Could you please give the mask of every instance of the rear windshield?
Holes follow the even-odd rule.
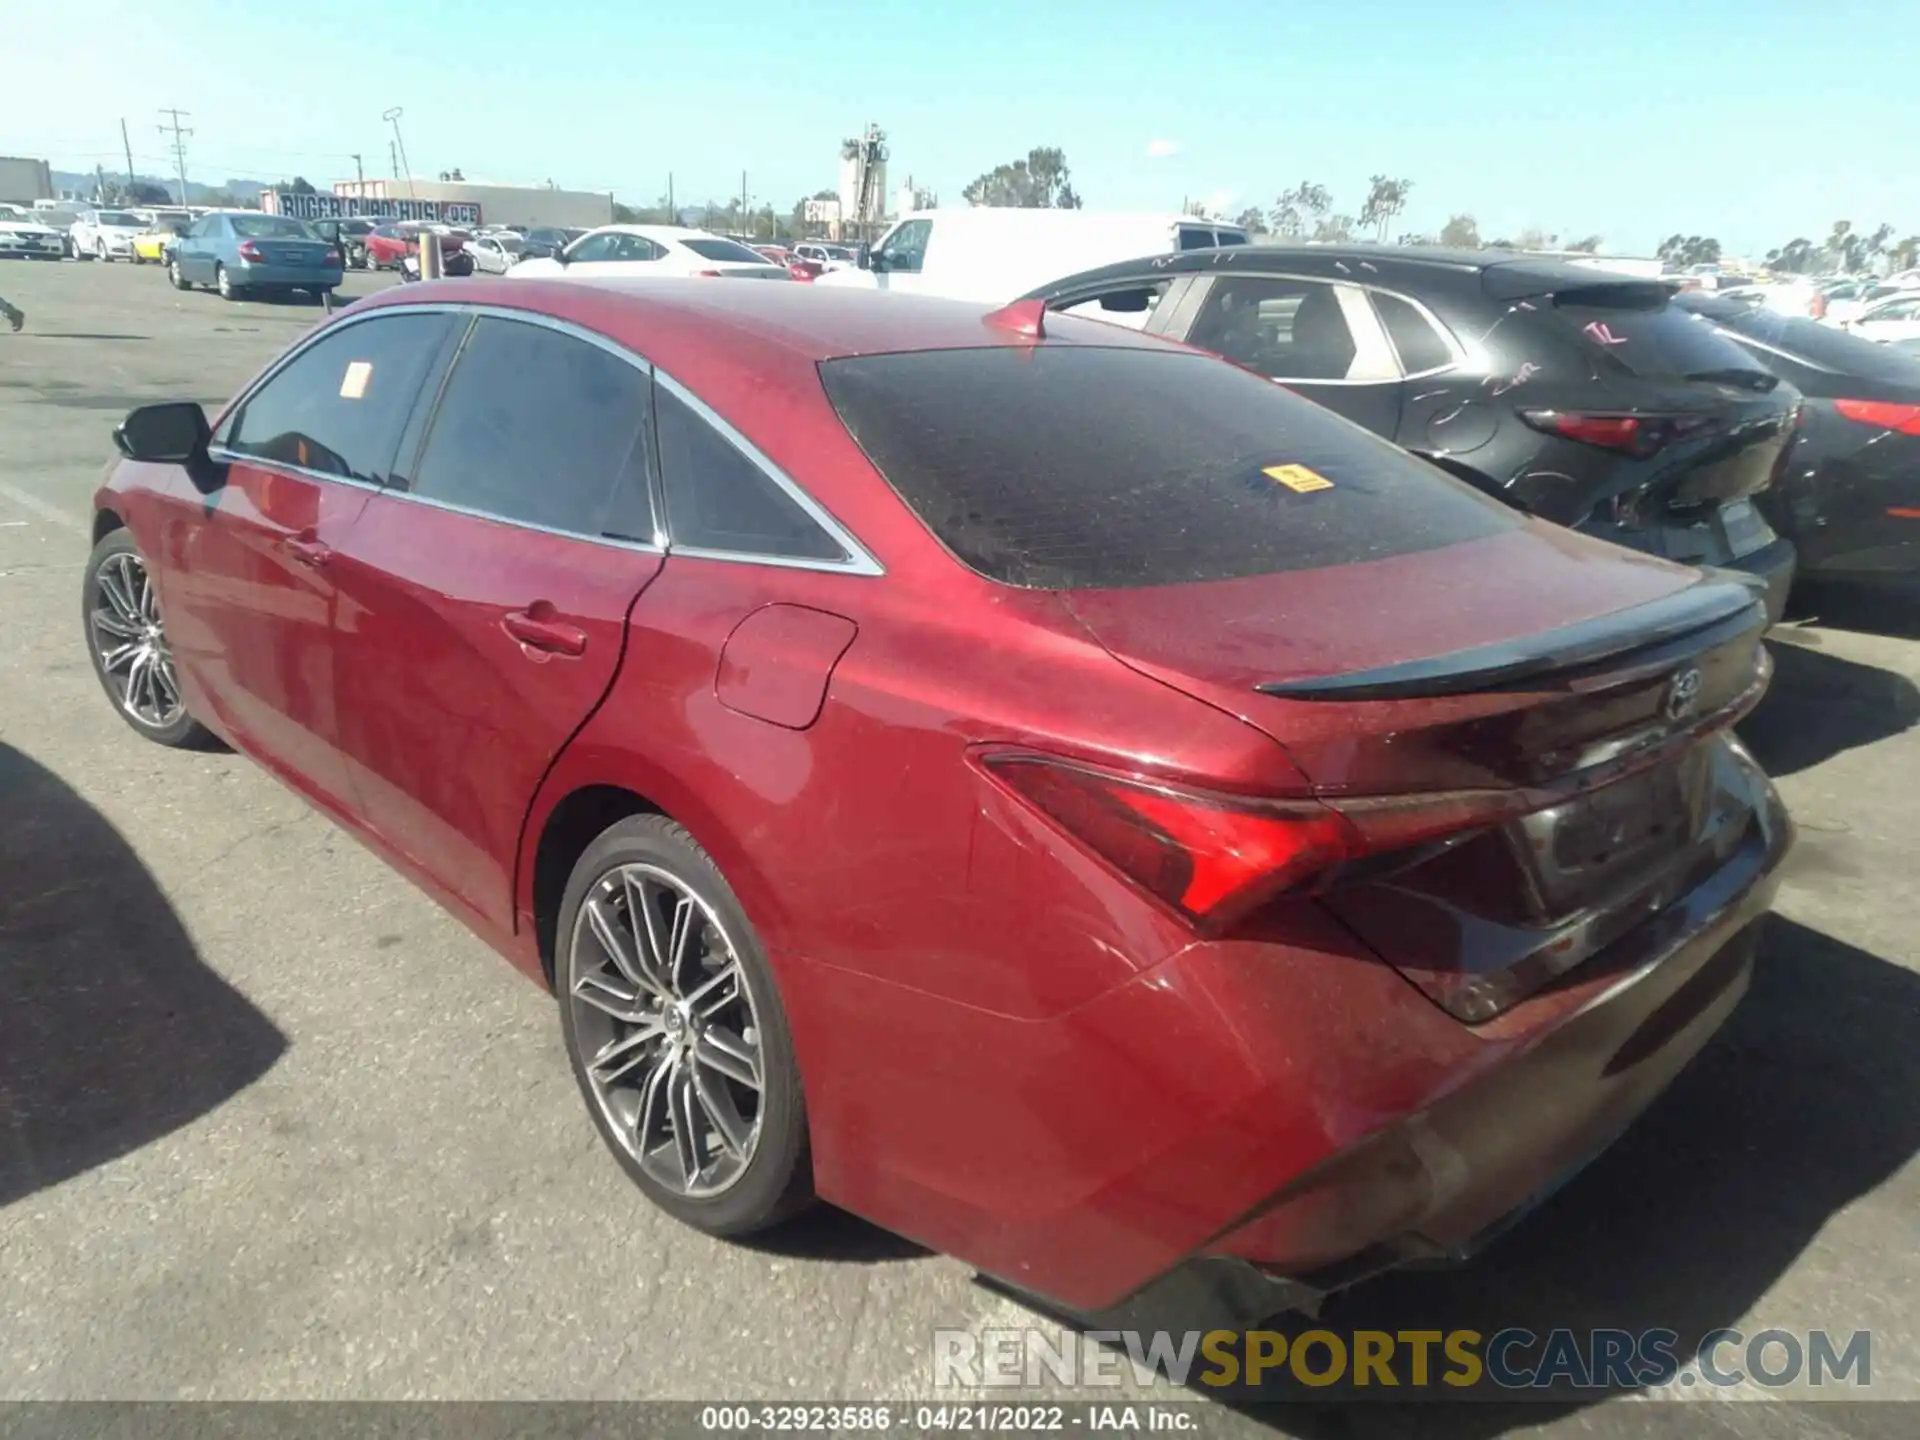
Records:
[[[303,222],[292,218],[264,215],[235,215],[230,217],[236,233],[244,237],[255,238],[290,238],[311,239],[316,238]]]
[[[1554,313],[1592,348],[1603,351],[1637,376],[1667,379],[1758,369],[1746,352],[1716,331],[1713,325],[1661,299],[1648,304],[1646,287],[1616,287],[1590,287],[1563,293],[1554,301]]]
[[[1715,316],[1728,330],[1757,343],[1787,352],[1789,356],[1813,367],[1849,376],[1920,389],[1920,359],[1809,319],[1765,310],[1753,310],[1740,315]]]
[[[694,238],[681,241],[685,246],[706,259],[725,262],[767,263],[764,257],[745,246],[735,242],[719,238]]]
[[[823,383],[841,419],[903,501],[960,560],[987,578],[1011,585],[1055,589],[1141,587],[1349,564],[1480,539],[1519,524],[1513,511],[1444,476],[1442,472],[1261,378],[1213,358],[1167,350],[1041,345],[851,357],[822,363]]]
[[[124,227],[138,226],[142,223],[138,218],[130,214],[119,212],[100,212],[98,216],[98,223],[105,226]]]

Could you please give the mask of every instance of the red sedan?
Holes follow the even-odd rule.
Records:
[[[370,270],[401,268],[405,260],[411,257],[417,260],[421,235],[428,227],[412,223],[389,223],[377,227],[366,236],[364,242],[365,266]],[[459,264],[465,274],[471,274],[471,256],[464,254],[465,239],[459,234],[441,232],[441,245],[443,260],[458,255],[463,257]]]
[[[1064,1306],[1092,1310],[1201,1274],[1253,1316],[1404,1260],[1465,1251],[1606,1145],[1708,1039],[1740,997],[1791,828],[1772,787],[1730,731],[1766,686],[1762,605],[1748,588],[1526,519],[1319,408],[1225,362],[1099,321],[855,291],[662,280],[622,284],[482,280],[384,291],[302,338],[210,423],[196,404],[143,406],[115,434],[125,458],[98,494],[84,628],[106,694],[136,731],[166,745],[233,744],[343,824],[559,998],[558,1017],[587,1108],[614,1156],[659,1206],[719,1235],[769,1226],[818,1195]]]

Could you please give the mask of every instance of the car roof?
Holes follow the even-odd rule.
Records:
[[[1603,266],[1530,256],[1519,252],[1359,244],[1255,243],[1128,260],[1066,277],[1033,293],[1051,293],[1068,283],[1095,282],[1149,271],[1165,274],[1242,270],[1270,270],[1356,280],[1396,278],[1412,284],[1423,278],[1464,278],[1494,274],[1485,287],[1505,299],[1615,280],[1622,284],[1652,283],[1626,273],[1609,271]]]
[[[595,227],[586,233],[622,233],[660,241],[678,241],[697,238],[728,238],[712,232],[693,227],[661,225],[617,223]]]

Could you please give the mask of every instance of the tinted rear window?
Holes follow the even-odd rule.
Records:
[[[1760,310],[1732,316],[1713,315],[1729,330],[1765,346],[1774,347],[1811,366],[1849,376],[1920,389],[1920,363],[1909,355],[1809,319]]]
[[[766,259],[742,244],[718,238],[695,238],[681,241],[687,248],[707,259],[716,261],[767,264]]]
[[[1758,368],[1747,352],[1717,332],[1712,324],[1662,300],[1655,304],[1645,304],[1637,287],[1620,287],[1617,293],[1628,298],[1626,303],[1612,303],[1606,286],[1563,293],[1554,303],[1553,312],[1591,348],[1602,351],[1634,374],[1650,378],[1672,378]]]
[[[258,238],[278,238],[313,239],[318,238],[300,220],[290,218],[266,215],[235,215],[230,218],[235,232],[243,237]]]
[[[1519,524],[1514,513],[1407,454],[1265,380],[1212,358],[1169,351],[1043,345],[851,357],[820,366],[828,394],[845,424],[901,498],[959,559],[991,580],[1033,588],[1121,588],[1229,578],[1371,560],[1483,538]]]

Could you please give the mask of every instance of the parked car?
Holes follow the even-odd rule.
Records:
[[[156,263],[165,265],[171,262],[178,241],[193,225],[193,220],[183,214],[177,217],[158,218],[148,224],[147,228],[133,239],[131,250],[134,263]]]
[[[524,236],[522,246],[522,259],[551,258],[559,255],[568,246],[588,233],[585,229],[553,227],[531,227]]]
[[[744,245],[704,231],[675,226],[614,225],[594,229],[551,258],[524,258],[508,272],[509,278],[624,278],[694,276],[790,280],[786,268],[771,263]]]
[[[1498,252],[1330,246],[1251,246],[1128,262],[1055,282],[1035,292],[1050,308],[1119,318],[1217,353],[1295,390],[1531,514],[1682,563],[1741,568],[1763,585],[1776,618],[1792,581],[1793,551],[1751,502],[1774,479],[1793,435],[1798,394],[1712,327],[1670,304],[1670,285]]]
[[[116,432],[123,462],[98,492],[82,613],[94,668],[120,716],[163,745],[228,741],[316,803],[544,985],[592,1121],[630,1178],[672,1216],[724,1236],[770,1226],[817,1195],[1065,1307],[1094,1310],[1198,1271],[1254,1292],[1261,1316],[1392,1262],[1466,1248],[1587,1161],[1657,1096],[1738,1003],[1792,830],[1776,794],[1731,730],[1765,689],[1764,614],[1751,589],[1539,523],[1234,365],[1097,321],[808,287],[479,281],[385,290],[308,333],[211,422],[195,403],[141,407]]]
[[[770,263],[786,267],[790,265],[793,259],[793,252],[787,248],[776,244],[754,243],[747,246]]]
[[[65,241],[60,231],[31,218],[0,217],[0,257],[59,261],[65,255]]]
[[[465,278],[477,272],[471,249],[463,248],[442,251],[441,273],[444,278]],[[402,283],[418,282],[422,277],[419,253],[415,250],[402,255],[398,267]]]
[[[95,259],[105,262],[118,258],[132,258],[132,241],[148,228],[138,217],[127,211],[108,209],[90,209],[82,212],[69,229],[70,239],[75,256],[83,260]]]
[[[794,247],[794,255],[799,259],[820,267],[813,273],[817,275],[828,270],[855,267],[857,262],[855,251],[847,246],[822,242],[799,242]]]
[[[1774,529],[1794,542],[1800,576],[1857,581],[1913,581],[1920,572],[1920,359],[1800,317],[1779,316],[1703,295],[1682,297],[1675,303],[1717,325],[1726,336],[1803,394],[1802,420],[1789,462],[1773,485],[1754,498]]]
[[[343,269],[365,268],[366,237],[376,228],[374,221],[365,217],[353,216],[349,217],[327,218],[307,222],[316,235],[334,246]]]
[[[1821,282],[1815,285],[1804,312],[1811,317],[1837,327],[1857,317],[1876,285],[1872,279],[1843,278]]]
[[[480,234],[467,248],[471,252],[475,268],[487,274],[505,274],[520,258],[523,243],[520,237],[510,231]]]
[[[1054,278],[1116,262],[1180,251],[1244,246],[1248,238],[1242,227],[1183,215],[1118,213],[1082,210],[967,207],[919,212],[902,217],[862,258],[858,268],[829,268],[819,283],[1004,303]]]
[[[1920,290],[1901,290],[1868,302],[1855,317],[1842,323],[1841,328],[1848,333],[1869,341],[1884,342],[1899,339],[1920,338]]]
[[[336,247],[321,239],[299,219],[261,213],[217,212],[201,217],[178,242],[168,273],[174,288],[187,291],[197,285],[210,285],[226,300],[239,300],[256,293],[304,291],[319,299],[339,285],[343,277]]]

